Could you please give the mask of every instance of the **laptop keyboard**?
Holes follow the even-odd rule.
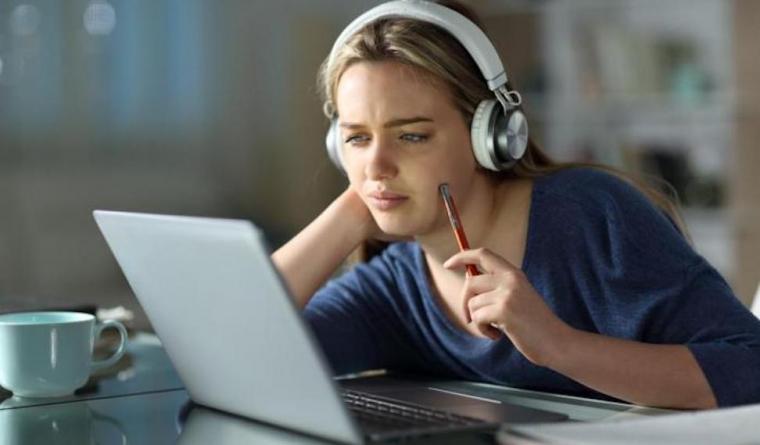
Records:
[[[393,437],[399,435],[412,435],[446,431],[471,429],[490,425],[490,423],[483,420],[468,417],[384,398],[373,394],[369,394],[352,390],[343,390],[342,393],[344,401],[354,416],[365,430],[371,436]],[[391,434],[396,431],[400,434]]]

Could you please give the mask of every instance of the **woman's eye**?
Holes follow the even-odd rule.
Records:
[[[428,136],[423,134],[410,133],[406,133],[401,135],[401,139],[402,139],[409,142],[416,143],[420,143],[426,141],[428,138]]]
[[[348,137],[347,137],[344,142],[348,144],[355,145],[365,142],[368,138],[366,136],[360,135],[353,135]]]

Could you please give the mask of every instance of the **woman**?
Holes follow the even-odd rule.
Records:
[[[337,373],[382,368],[434,374],[584,396],[618,399],[642,405],[678,408],[703,408],[760,402],[760,323],[734,296],[722,277],[689,245],[674,207],[661,194],[602,168],[554,163],[531,142],[516,166],[498,174],[477,165],[470,140],[470,123],[479,101],[494,97],[469,53],[451,34],[435,25],[408,18],[382,18],[358,30],[323,67],[320,78],[328,118],[337,119],[341,139],[340,158],[350,184],[309,226],[272,255]],[[437,186],[448,182],[473,249],[459,253]],[[324,285],[353,250],[374,239],[396,240],[380,254]],[[475,264],[482,274],[468,277],[464,272],[466,264]]]

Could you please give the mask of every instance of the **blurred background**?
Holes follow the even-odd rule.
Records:
[[[313,219],[345,186],[345,179],[329,164],[324,147],[325,122],[315,88],[316,70],[345,24],[378,1],[356,0],[0,0],[0,311],[88,305],[101,308],[123,307],[134,314],[133,328],[150,327],[92,219],[91,211],[97,208],[252,219],[264,229],[274,249]],[[602,161],[632,172],[644,172],[667,179],[679,194],[696,249],[722,272],[743,302],[749,305],[760,283],[760,150],[755,146],[760,137],[760,51],[756,43],[760,2],[752,0],[465,0],[482,17],[510,75],[522,93],[534,136],[556,159]]]

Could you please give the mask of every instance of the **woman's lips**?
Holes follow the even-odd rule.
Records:
[[[392,209],[401,205],[409,198],[405,196],[388,192],[376,192],[369,195],[369,202],[371,206],[379,210],[383,210],[383,211]]]

